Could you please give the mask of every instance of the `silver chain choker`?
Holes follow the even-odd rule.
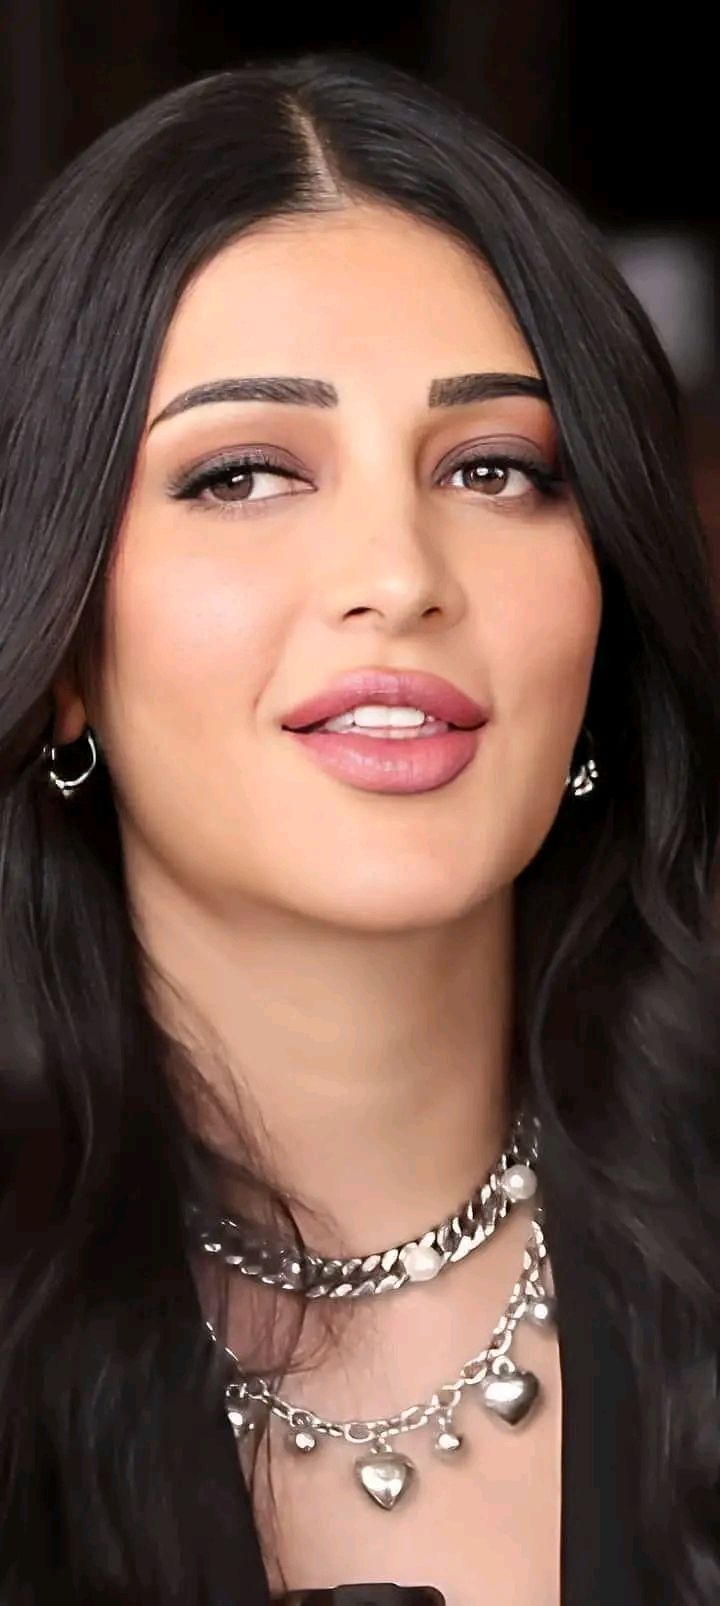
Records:
[[[537,1133],[534,1126],[529,1138],[524,1133],[526,1119],[521,1114],[514,1122],[508,1146],[485,1181],[457,1211],[419,1237],[386,1250],[347,1258],[328,1258],[260,1240],[248,1242],[248,1228],[229,1217],[222,1217],[210,1228],[196,1229],[196,1238],[204,1252],[222,1258],[225,1264],[264,1284],[308,1297],[350,1298],[396,1291],[408,1284],[430,1280],[451,1263],[458,1262],[487,1241],[515,1204],[532,1198],[538,1185],[531,1165],[537,1157]]]

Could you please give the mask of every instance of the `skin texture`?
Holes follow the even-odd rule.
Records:
[[[246,1116],[262,1123],[267,1165],[321,1217],[311,1228],[316,1247],[366,1252],[426,1229],[471,1190],[502,1149],[512,1006],[513,881],[540,848],[556,816],[584,713],[603,606],[595,558],[570,492],[547,502],[518,471],[488,487],[457,467],[475,451],[520,450],[557,468],[557,434],[548,404],[528,397],[429,409],[431,380],[483,370],[538,375],[538,368],[492,276],[470,253],[429,225],[364,201],[317,218],[278,221],[231,244],[200,272],[178,306],[155,377],[147,425],[183,390],[232,375],[301,375],[336,385],[336,409],[227,401],[182,412],[145,433],[109,582],[106,656],[93,702],[69,677],[58,681],[56,741],[71,741],[89,720],[99,735],[116,788],[132,904],[146,949],[160,977],[156,1005],[197,1044],[198,1020],[220,1043]],[[489,1447],[472,1472],[427,1471],[438,1482],[432,1524],[423,1523],[423,1503],[383,1519],[354,1492],[339,1447],[279,1475],[289,1587],[361,1577],[437,1583],[457,1606],[478,1606],[467,1580],[483,1567],[488,1597],[547,1606],[557,1598],[560,1387],[553,1347],[536,1334],[533,1356],[549,1390],[546,1412],[518,1450],[481,1422],[472,1439]],[[421,668],[446,677],[492,709],[475,761],[451,784],[420,796],[366,793],[323,773],[279,726],[284,713],[344,670],[365,666]],[[421,1399],[485,1341],[518,1273],[527,1224],[518,1212],[494,1241],[439,1281],[355,1318],[338,1359],[321,1363],[307,1380],[307,1399],[334,1414],[367,1415]],[[266,446],[297,478],[244,481],[249,501],[174,500],[167,484],[220,451]],[[319,1556],[311,1533],[326,1500],[337,1518]],[[342,1370],[362,1343],[365,1368]],[[477,1523],[478,1498],[487,1501],[487,1522]]]

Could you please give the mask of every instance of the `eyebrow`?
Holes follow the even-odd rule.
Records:
[[[151,422],[148,433],[160,423],[190,409],[214,403],[266,401],[294,405],[327,408],[339,406],[339,395],[335,385],[322,380],[306,378],[262,376],[227,378],[205,383],[184,391],[171,400]],[[545,383],[538,377],[516,373],[479,372],[432,380],[428,393],[428,405],[432,408],[456,406],[508,396],[531,396],[547,402],[549,398]]]

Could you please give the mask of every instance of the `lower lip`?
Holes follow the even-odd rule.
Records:
[[[359,789],[383,793],[410,794],[430,791],[448,784],[470,764],[478,749],[482,728],[451,730],[431,737],[402,739],[365,736],[359,733],[288,732],[327,772]]]

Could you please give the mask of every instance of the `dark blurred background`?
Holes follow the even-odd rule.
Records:
[[[701,512],[713,534],[720,577],[720,360],[718,350],[718,73],[699,2],[659,9],[631,0],[473,0],[417,0],[331,7],[255,5],[229,0],[0,0],[0,234],[5,235],[16,217],[66,161],[104,129],[155,95],[201,73],[242,63],[249,58],[342,46],[386,58],[435,83],[488,121],[544,166],[572,192],[603,230],[620,267],[646,307],[673,363],[687,400],[692,466]]]

